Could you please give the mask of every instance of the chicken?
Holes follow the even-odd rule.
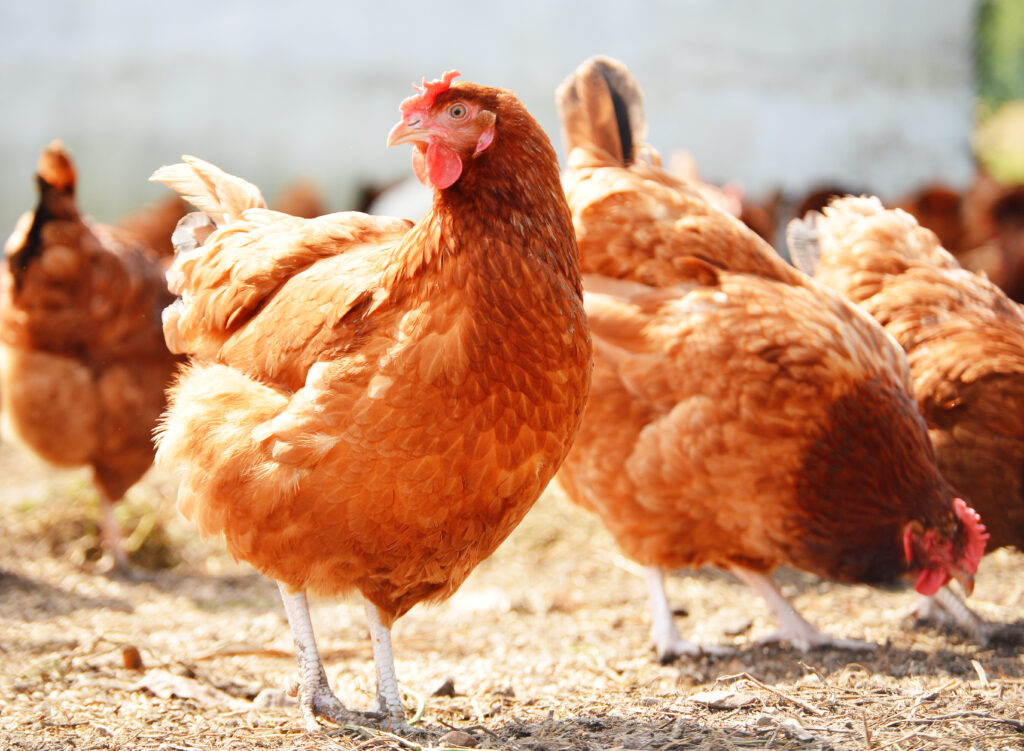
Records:
[[[75,169],[61,142],[54,141],[42,153],[38,163],[39,204],[35,210],[24,215],[6,244],[6,261],[0,269],[0,406],[8,433],[45,460],[61,467],[91,466],[101,502],[102,566],[129,572],[112,507],[152,464],[155,449],[151,434],[165,405],[164,392],[178,361],[164,345],[159,311],[171,301],[159,253],[140,240],[140,233],[93,223],[80,214],[75,201]]]
[[[939,467],[946,479],[980,512],[990,535],[989,550],[1009,545],[1024,549],[1024,366],[1024,310],[992,282],[965,269],[940,244],[936,235],[903,211],[885,209],[875,197],[848,197],[834,201],[828,208],[790,224],[790,245],[800,250],[793,255],[814,277],[855,301],[879,321],[907,352],[918,407],[927,423]],[[945,590],[923,608],[927,614],[939,606],[978,637],[985,638],[992,630]]]
[[[582,303],[576,244],[553,146],[512,92],[453,80],[454,70],[403,102],[388,145],[411,143],[415,173],[434,190],[433,208],[418,223],[345,211],[306,221],[265,209],[257,188],[193,157],[154,174],[205,212],[185,219],[177,231],[179,254],[169,276],[180,300],[165,312],[165,333],[171,346],[194,359],[174,387],[159,439],[158,463],[183,474],[178,503],[204,534],[223,534],[230,552],[278,582],[298,651],[302,711],[308,728],[315,729],[318,717],[338,722],[367,717],[347,710],[328,687],[309,621],[306,597],[361,593],[366,602],[378,679],[377,707],[394,729],[406,729],[391,652],[390,628],[416,602],[446,599],[522,519],[564,459],[581,419],[591,373],[591,346]]]
[[[626,553],[647,568],[653,642],[662,661],[707,649],[682,638],[674,625],[663,584],[663,569],[712,565],[729,569],[766,599],[781,625],[774,637],[804,648],[816,645],[863,647],[865,643],[824,635],[800,617],[771,581],[770,571],[784,563],[836,581],[887,584],[910,579],[921,592],[932,593],[953,576],[970,584],[984,545],[984,526],[939,474],[923,422],[912,401],[909,371],[903,353],[870,316],[786,264],[751,230],[643,157],[655,156],[643,142],[645,127],[640,89],[624,65],[605,57],[585,61],[559,88],[557,98],[569,155],[563,182],[573,214],[584,274],[585,306],[594,341],[595,371],[582,427],[558,478],[570,499],[597,514]]]
[[[963,249],[955,255],[964,267],[986,275],[1015,301],[1024,302],[1024,185],[1004,185],[983,171],[979,172],[963,199],[962,209],[964,228]]]
[[[747,197],[745,189],[739,182],[733,181],[721,187],[702,181],[694,156],[685,150],[677,149],[670,155],[668,171],[698,191],[708,202],[738,218],[770,244],[774,241],[777,228],[775,218],[781,196],[777,193],[762,203],[755,203]]]
[[[963,199],[957,191],[948,185],[941,183],[932,183],[897,201],[893,208],[900,208],[912,215],[920,225],[934,231],[944,249],[955,255],[961,250],[964,233],[963,214],[962,209]],[[810,207],[796,218],[801,219],[810,210],[820,211],[828,202],[820,206]],[[833,199],[842,196],[838,193]]]

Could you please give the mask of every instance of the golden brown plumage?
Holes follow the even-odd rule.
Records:
[[[913,404],[908,367],[901,351],[872,318],[786,264],[753,232],[644,159],[650,148],[620,138],[617,128],[640,119],[622,108],[639,105],[639,90],[622,64],[599,57],[586,62],[561,86],[558,97],[570,153],[564,179],[580,247],[586,309],[595,344],[595,372],[584,422],[559,477],[572,499],[596,511],[626,552],[649,568],[656,648],[663,659],[698,649],[674,631],[661,583],[660,569],[711,564],[730,568],[767,598],[783,624],[782,634],[802,646],[851,643],[823,636],[796,615],[773,588],[766,574],[783,562],[844,582],[886,583],[916,577],[919,589],[935,589],[951,575],[973,575],[978,530],[966,508],[957,511],[952,490],[937,470],[924,425]],[[584,111],[608,127],[578,128]]]
[[[41,457],[57,466],[91,466],[101,498],[103,540],[116,565],[126,564],[110,508],[144,473],[153,461],[152,431],[165,405],[164,391],[178,359],[169,353],[161,334],[160,310],[174,298],[168,291],[159,253],[140,240],[141,234],[90,222],[79,214],[75,199],[75,171],[61,143],[55,142],[42,152],[38,167],[39,203],[35,211],[24,215],[8,241],[0,281],[0,389],[4,419],[18,438]]]
[[[848,296],[876,318],[906,351],[914,383],[917,404],[925,418],[941,470],[949,482],[979,511],[991,536],[989,550],[1008,545],[1024,546],[1024,310],[992,282],[963,268],[928,229],[921,227],[908,213],[884,209],[878,199],[849,197],[835,201],[821,213],[794,224],[793,232],[814,238],[815,278]]]
[[[416,173],[435,189],[433,209],[418,223],[346,212],[306,221],[266,210],[255,188],[195,159],[156,174],[214,217],[218,229],[202,243],[188,238],[169,277],[182,299],[164,315],[168,342],[193,356],[193,364],[175,387],[160,443],[160,462],[183,471],[180,504],[206,534],[223,533],[230,551],[284,585],[286,608],[296,592],[337,595],[358,590],[368,601],[380,682],[379,705],[397,726],[405,724],[389,655],[383,659],[376,646],[394,620],[418,602],[448,597],[519,522],[557,470],[578,428],[590,377],[590,342],[582,307],[577,250],[553,149],[539,126],[510,92],[466,83],[453,83],[449,74],[402,104],[403,116],[388,144],[412,142]],[[311,727],[314,714],[337,719],[347,716],[304,655],[300,619],[289,609],[304,675],[304,712]],[[200,218],[178,230],[185,237]]]

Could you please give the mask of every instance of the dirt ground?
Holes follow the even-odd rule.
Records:
[[[174,510],[172,480],[151,474],[132,491],[120,511],[144,577],[138,581],[117,580],[90,572],[95,551],[95,497],[85,473],[55,473],[18,449],[1,445],[0,464],[0,747],[12,749],[350,749],[468,747],[546,751],[565,749],[963,749],[1024,749],[1024,661],[1017,647],[977,647],[960,634],[915,626],[907,614],[915,595],[832,585],[801,574],[780,571],[778,578],[809,620],[834,633],[876,642],[875,652],[801,651],[756,643],[773,625],[764,605],[729,576],[710,571],[669,580],[684,636],[735,646],[735,655],[658,664],[649,645],[645,590],[635,566],[620,556],[604,529],[551,488],[505,545],[444,605],[416,608],[394,628],[396,663],[411,717],[422,702],[421,732],[407,741],[356,728],[329,728],[307,735],[287,689],[297,673],[289,631],[274,585],[226,556],[216,541],[201,541]],[[366,708],[372,700],[375,672],[361,605],[355,602],[315,602],[313,616],[331,684],[348,707]],[[1024,555],[1003,550],[984,559],[972,605],[986,617],[1011,623],[1024,619]]]

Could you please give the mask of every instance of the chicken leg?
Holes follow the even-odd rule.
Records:
[[[114,514],[114,502],[104,492],[100,492],[100,515],[99,525],[101,546],[104,553],[99,568],[110,574],[127,576],[131,577],[134,573],[123,546],[123,537],[121,527]]]
[[[390,629],[381,622],[379,611],[370,601],[366,599],[365,606],[373,648],[377,681],[377,710],[385,716],[390,716],[390,731],[407,733],[413,729],[406,721],[400,697],[392,650]]]
[[[683,655],[696,656],[703,654],[722,655],[731,653],[732,649],[719,645],[701,645],[682,638],[677,629],[664,586],[664,574],[662,568],[655,566],[649,566],[644,569],[652,617],[651,636],[659,661],[666,664]]]
[[[740,567],[731,567],[733,574],[763,598],[775,616],[779,626],[776,631],[762,638],[761,642],[771,642],[778,641],[787,642],[804,652],[815,647],[825,647],[854,650],[874,650],[875,645],[864,641],[835,637],[822,632],[803,618],[781,592],[770,576]]]
[[[965,631],[976,641],[987,645],[997,629],[996,625],[984,619],[972,610],[961,597],[947,586],[943,586],[933,596],[922,596],[915,607],[913,613],[919,620],[946,625],[954,624]]]
[[[338,724],[361,723],[380,719],[381,715],[373,713],[362,713],[348,710],[330,689],[317,647],[305,592],[291,592],[283,583],[278,583],[287,617],[295,643],[300,675],[299,691],[300,706],[307,731],[316,733],[320,728],[317,716]]]

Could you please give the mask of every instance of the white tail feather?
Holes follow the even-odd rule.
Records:
[[[231,175],[211,164],[195,157],[184,155],[183,163],[161,167],[150,177],[150,181],[163,183],[173,189],[197,208],[209,215],[218,226],[241,218],[244,211],[251,208],[265,208],[266,204],[258,188],[244,179]]]

